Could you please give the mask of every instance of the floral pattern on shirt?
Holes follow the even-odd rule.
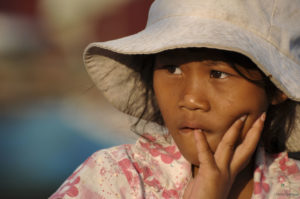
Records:
[[[254,174],[254,187],[252,199],[263,199],[267,198],[274,199],[300,199],[300,176],[299,161],[294,160],[289,158],[287,152],[283,152],[278,154],[272,155],[267,154],[261,146],[258,150],[256,157],[256,168]]]
[[[56,199],[60,198],[67,199],[92,199],[112,199],[117,198],[126,199],[140,199],[144,198],[151,199],[175,199],[182,198],[185,188],[191,178],[191,165],[183,158],[173,140],[168,137],[157,134],[148,134],[146,133],[137,140],[136,144],[118,146],[96,152],[90,157],[80,166],[75,171],[49,199]],[[254,173],[254,187],[252,199],[300,199],[300,180],[299,161],[289,159],[286,152],[273,155],[266,154],[263,148],[258,147],[256,157],[256,165]]]

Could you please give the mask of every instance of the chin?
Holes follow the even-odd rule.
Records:
[[[183,155],[188,162],[193,165],[199,166],[199,161],[196,153],[195,155],[191,156],[185,156]]]

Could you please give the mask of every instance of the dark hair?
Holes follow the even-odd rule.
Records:
[[[287,98],[284,102],[274,105],[270,104],[270,105],[267,111],[267,116],[264,127],[262,139],[266,152],[271,153],[276,153],[284,151],[286,148],[285,143],[294,127],[296,118],[296,106],[300,103]],[[247,57],[239,53],[229,51],[212,49],[202,48],[188,48],[188,50],[194,51],[200,49],[217,51],[222,54],[225,59],[237,73],[249,81],[264,88],[269,101],[274,98],[278,97],[280,93],[279,89],[270,81],[270,77],[268,77]],[[139,75],[145,87],[144,98],[145,101],[143,110],[134,126],[138,125],[142,118],[148,121],[156,122],[161,125],[165,125],[159,109],[156,103],[153,87],[153,76],[155,57],[157,55],[148,55],[144,56],[141,63],[143,67],[138,67],[134,69]],[[248,71],[255,70],[260,72],[263,78],[258,80],[249,78],[236,66],[242,66]],[[151,115],[147,114],[148,108],[149,105],[153,106],[155,110]]]

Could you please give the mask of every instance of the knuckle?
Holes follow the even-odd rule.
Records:
[[[235,143],[232,142],[228,140],[224,140],[223,145],[222,147],[230,150],[234,150],[235,146]]]
[[[221,175],[222,176],[220,171],[218,169],[214,168],[212,168],[210,172],[211,177],[216,179],[220,179]]]

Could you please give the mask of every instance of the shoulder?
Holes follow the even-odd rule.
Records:
[[[287,152],[284,152],[276,154],[268,154],[261,148],[259,148],[257,156],[257,163],[256,168],[254,174],[254,195],[260,195],[269,196],[265,198],[270,198],[287,197],[296,198],[300,197],[300,161],[289,157]]]
[[[122,145],[98,151],[93,154],[76,169],[73,173],[50,198],[51,199],[66,198],[113,198],[117,196],[119,192],[120,187],[126,187],[127,181],[127,177],[124,173],[124,167],[130,167],[131,163],[130,159],[131,153],[131,149],[132,145]]]
[[[131,145],[122,145],[103,150],[97,151],[78,167],[75,171],[64,183],[50,199],[65,198],[99,198],[103,199],[110,198],[145,198],[145,194],[149,198],[179,198],[190,177],[190,165],[182,156],[170,136],[163,136],[160,134],[149,134],[145,133],[139,138],[135,144]]]

